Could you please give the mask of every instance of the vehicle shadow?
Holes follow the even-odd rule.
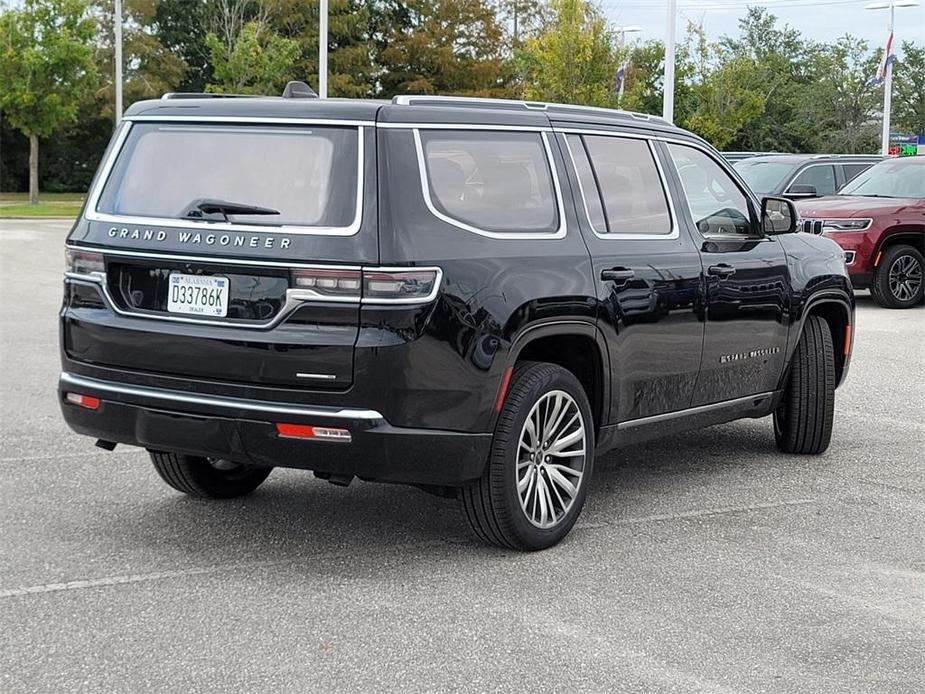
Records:
[[[262,487],[246,498],[218,502],[194,500],[171,492],[141,504],[131,521],[117,531],[124,542],[169,552],[185,563],[234,562],[272,563],[300,560],[308,568],[312,558],[333,555],[344,557],[395,556],[399,547],[404,552],[441,554],[446,552],[482,555],[502,551],[483,545],[469,533],[464,517],[455,500],[440,498],[408,486],[354,482],[347,490],[323,482],[304,471],[276,470]],[[751,420],[669,437],[652,444],[633,446],[610,453],[597,459],[589,503],[579,522],[604,525],[615,518],[650,515],[659,500],[695,482],[700,487],[729,474],[732,468],[759,467],[775,450],[769,422]],[[315,570],[324,571],[323,565],[314,563]]]

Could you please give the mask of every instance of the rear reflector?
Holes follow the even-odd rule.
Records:
[[[849,356],[851,349],[852,332],[852,328],[851,324],[846,324],[845,329],[845,337],[844,352],[844,356]]]
[[[504,371],[501,384],[497,396],[495,406],[495,411],[500,412],[503,406],[509,386],[513,370],[513,366],[509,366]]]
[[[283,438],[292,438],[346,442],[350,442],[352,437],[350,433],[347,429],[297,424],[283,423],[277,423],[276,427],[278,435]]]
[[[67,392],[65,397],[68,402],[87,409],[96,410],[100,404],[100,399],[95,397],[71,392]]]

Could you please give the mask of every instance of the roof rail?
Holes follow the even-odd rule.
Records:
[[[243,94],[215,93],[204,93],[174,92],[168,92],[159,97],[163,100],[186,99],[213,98],[269,98],[263,95]]]
[[[612,117],[629,118],[646,121],[654,120],[668,124],[664,119],[658,116],[627,111],[600,107],[508,99],[456,96],[448,95],[399,95],[392,98],[392,103],[398,105],[437,105],[469,107],[484,107],[500,109],[521,110],[531,110],[562,113],[573,112],[585,113],[590,112]]]

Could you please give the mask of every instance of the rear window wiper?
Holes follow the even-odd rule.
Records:
[[[183,215],[185,217],[201,218],[207,215],[221,214],[226,223],[229,215],[280,215],[279,211],[275,209],[216,199],[197,199],[190,204]]]

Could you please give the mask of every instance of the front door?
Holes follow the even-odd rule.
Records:
[[[700,374],[693,396],[692,406],[715,403],[775,390],[784,369],[789,326],[790,275],[786,257],[779,240],[760,231],[755,205],[717,157],[698,147],[672,143],[666,145],[686,198],[682,218],[698,241],[706,289],[706,325]]]
[[[599,324],[608,341],[613,378],[611,420],[622,422],[689,408],[698,373],[703,336],[700,257],[686,229],[680,229],[654,149],[648,139],[614,132],[598,134],[570,133],[564,137],[579,185],[582,229],[591,253],[594,277],[598,284]]]

